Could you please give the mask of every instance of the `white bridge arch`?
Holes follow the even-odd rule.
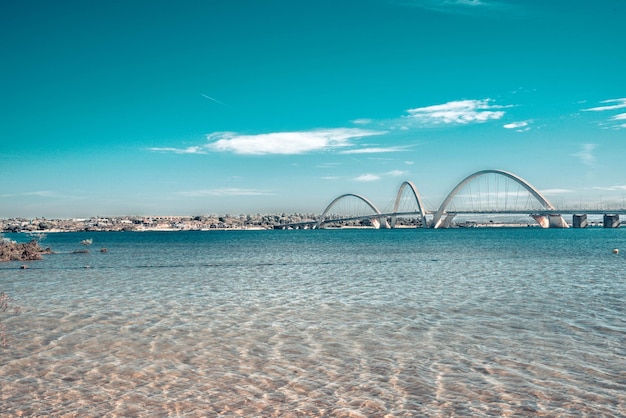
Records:
[[[362,201],[370,207],[374,211],[374,215],[382,215],[381,211],[369,200],[363,196],[357,194],[351,193],[347,193],[339,196],[332,201],[325,209],[317,222],[315,227],[319,229],[322,225],[326,219],[326,216],[329,211],[337,202],[341,200],[349,197],[353,197],[358,199]],[[384,223],[384,227],[388,227],[386,220],[379,219]],[[378,220],[380,217],[373,216]]]
[[[404,189],[408,186],[412,192],[417,204],[419,213],[421,217],[422,227],[427,228],[428,224],[426,221],[426,211],[423,204],[421,197],[416,187],[413,182],[409,181],[404,181],[398,190],[395,201],[393,210],[394,214],[397,214],[401,199]],[[396,217],[395,215],[391,217],[391,228],[395,227],[396,221]]]
[[[456,215],[460,213],[491,213],[495,214],[502,213],[528,213],[542,228],[569,228],[568,224],[549,201],[533,186],[521,177],[506,171],[495,169],[489,169],[476,172],[466,177],[458,183],[446,197],[435,213],[425,208],[420,194],[412,181],[404,181],[398,189],[392,213],[383,213],[368,199],[362,195],[351,193],[342,194],[334,199],[324,210],[322,214],[315,223],[310,225],[314,228],[321,228],[327,221],[328,214],[335,204],[343,199],[352,197],[366,204],[374,212],[370,214],[352,215],[342,218],[343,221],[371,218],[373,225],[377,228],[395,228],[397,217],[407,215],[420,215],[423,228],[445,228],[449,226]],[[495,208],[495,210],[483,210],[479,209],[476,211],[463,209],[457,210],[449,210],[450,205],[458,194],[475,179],[493,174],[496,180],[500,177],[504,177],[506,181],[511,180],[527,192],[527,198],[535,204],[534,208],[517,209],[513,210],[506,207],[506,198],[504,208]],[[417,205],[417,210],[399,212],[401,199],[407,187],[409,187]],[[428,222],[425,216],[433,214],[432,222]],[[487,194],[491,194],[488,189]]]
[[[448,215],[445,221],[443,217],[447,210],[448,206],[457,193],[473,180],[481,176],[489,174],[494,174],[503,176],[513,180],[523,187],[547,210],[555,210],[554,206],[533,186],[525,180],[515,174],[501,170],[488,169],[476,172],[468,176],[456,185],[443,201],[433,218],[431,225],[432,228],[436,228],[445,227],[452,219]],[[549,216],[543,215],[531,215],[543,228],[554,227],[568,228],[567,224],[561,215],[553,215]]]

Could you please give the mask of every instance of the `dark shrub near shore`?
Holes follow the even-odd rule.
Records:
[[[0,262],[17,261],[24,261],[39,260],[42,258],[42,254],[48,254],[52,253],[51,248],[42,249],[37,241],[33,240],[27,243],[16,243],[11,241],[3,240],[0,243]]]

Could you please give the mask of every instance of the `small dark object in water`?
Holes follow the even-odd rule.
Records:
[[[28,269],[28,266],[26,265],[22,265],[21,264],[20,269]]]
[[[86,254],[90,252],[86,249],[84,250],[78,250],[72,251],[72,254]]]
[[[103,248],[101,249],[100,250],[101,253],[106,253],[108,252],[107,248]]]

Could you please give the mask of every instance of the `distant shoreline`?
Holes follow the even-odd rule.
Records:
[[[48,219],[44,218],[26,219],[22,218],[0,219],[0,233],[20,233],[39,234],[69,232],[145,232],[206,231],[252,231],[282,229],[311,229],[320,216],[313,214],[275,214],[257,215],[236,215],[160,216],[147,217],[133,216],[111,217],[95,217],[83,219]],[[532,228],[540,226],[532,220],[520,217],[516,218],[507,217],[485,217],[485,219],[459,220],[453,223],[449,228]],[[352,220],[334,224],[332,219],[327,219],[325,229],[376,229],[370,219]],[[422,228],[419,218],[398,218],[393,229],[411,229]],[[603,227],[602,221],[597,220],[589,220],[587,228]]]
[[[36,234],[40,234],[44,236],[48,234],[81,233],[143,233],[164,232],[168,233],[183,232],[229,232],[252,231],[299,230],[294,228],[223,228],[199,229],[149,228],[151,229],[119,230],[83,230],[79,229],[73,230],[49,230],[33,232],[34,231],[0,232],[6,236],[13,234],[23,234],[31,236],[36,239]],[[529,228],[534,229],[543,229],[540,225],[524,224],[479,224],[481,225],[463,226],[455,226],[440,229],[525,229]],[[320,228],[323,230],[377,230],[382,229],[369,226],[335,226],[327,228]],[[384,229],[396,229],[409,230],[432,229],[412,226],[398,226],[394,228],[381,228]],[[604,229],[602,225],[592,225],[585,228],[556,228],[559,229]],[[548,229],[556,229],[554,228],[545,228]]]

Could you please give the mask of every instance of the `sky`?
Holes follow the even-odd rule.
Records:
[[[459,181],[478,170],[503,169],[526,179],[556,205],[612,203],[622,207],[626,193],[626,3],[621,0],[320,0],[313,1],[257,0],[164,1],[160,0],[23,0],[6,3],[0,16],[0,218],[25,217],[68,218],[98,216],[287,213],[321,213],[329,202],[343,193],[361,194],[382,208],[392,200],[402,182],[410,179],[433,211]]]

